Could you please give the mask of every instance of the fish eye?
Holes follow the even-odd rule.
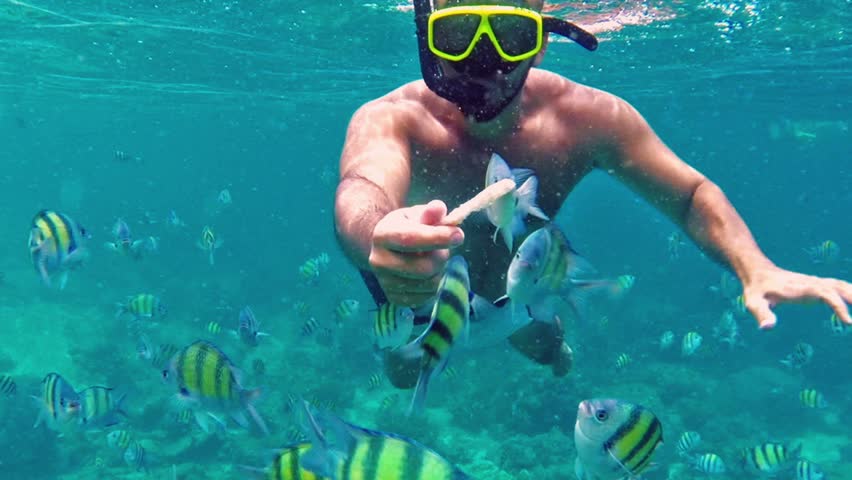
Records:
[[[607,420],[608,418],[608,413],[606,410],[600,409],[595,411],[595,417],[599,422],[603,422]]]
[[[163,370],[161,373],[162,379],[167,380],[169,376],[169,374],[168,370]]]

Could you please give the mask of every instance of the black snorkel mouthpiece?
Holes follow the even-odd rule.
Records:
[[[512,97],[496,104],[489,104],[485,100],[488,93],[481,83],[463,78],[448,78],[437,57],[430,51],[428,43],[428,20],[433,11],[432,0],[413,0],[419,57],[422,77],[428,88],[436,94],[456,105],[464,115],[473,117],[476,121],[481,122],[493,119],[511,102]],[[590,51],[596,50],[599,42],[593,34],[570,22],[551,16],[542,16],[544,34],[553,33],[568,38]],[[504,66],[503,71],[512,69]]]
[[[419,57],[422,77],[428,88],[441,97],[453,102],[453,99],[467,96],[466,88],[451,82],[444,82],[444,73],[435,56],[431,53],[428,43],[428,19],[433,10],[431,0],[413,0],[415,15],[416,34],[418,42]]]

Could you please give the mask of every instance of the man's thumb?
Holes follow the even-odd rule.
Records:
[[[447,208],[445,202],[438,200],[431,200],[426,206],[421,215],[421,223],[428,225],[439,225],[447,213]]]

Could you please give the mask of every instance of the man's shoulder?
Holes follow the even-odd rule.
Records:
[[[526,88],[529,99],[543,111],[548,111],[557,117],[571,121],[582,119],[586,122],[598,123],[594,119],[607,123],[616,119],[618,113],[629,109],[627,102],[612,93],[574,81],[556,73],[539,69],[533,69],[530,73]]]
[[[379,97],[365,103],[362,107],[369,107],[390,108],[404,106],[411,108],[420,105],[425,105],[430,96],[430,92],[428,88],[422,80],[415,80],[402,85]]]
[[[581,108],[588,103],[605,99],[616,99],[616,96],[608,92],[586,85],[577,82],[559,74],[546,70],[534,68],[530,72],[526,87],[528,91],[536,98],[549,104],[562,104]]]

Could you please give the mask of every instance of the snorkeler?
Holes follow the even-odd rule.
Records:
[[[360,269],[376,301],[416,307],[427,304],[434,295],[450,254],[465,256],[470,266],[471,287],[476,293],[492,300],[504,294],[505,276],[511,258],[504,245],[492,241],[489,223],[465,223],[465,229],[442,224],[447,202],[454,205],[478,192],[491,154],[496,152],[512,164],[534,170],[539,179],[538,206],[552,219],[575,186],[594,168],[609,172],[678,224],[703,251],[738,275],[744,289],[745,304],[763,329],[772,328],[777,321],[772,309],[778,303],[820,301],[827,303],[845,323],[852,323],[846,303],[852,302],[852,285],[844,281],[801,274],[779,268],[762,253],[746,225],[719,187],[684,162],[663,143],[636,109],[622,99],[536,67],[544,57],[549,33],[565,36],[591,52],[598,44],[593,35],[568,22],[542,14],[543,0],[484,2],[457,0],[414,0],[422,80],[414,81],[360,107],[350,122],[340,163],[341,178],[336,193],[335,217],[338,239],[351,261]],[[509,337],[516,349],[538,363],[551,365],[557,377],[570,370],[570,350],[564,344],[561,322],[535,320]],[[385,370],[396,387],[411,387],[416,379],[418,369],[389,354]],[[544,223],[531,217],[530,232]]]

